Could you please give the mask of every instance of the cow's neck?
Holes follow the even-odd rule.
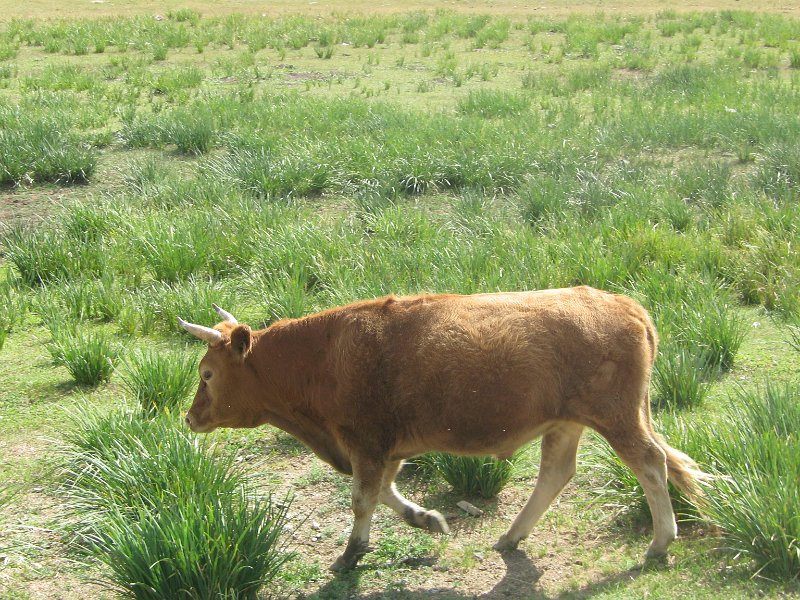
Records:
[[[315,319],[301,319],[278,323],[267,329],[256,333],[257,338],[252,357],[256,371],[262,375],[264,395],[261,399],[264,420],[294,436],[311,448],[320,458],[342,473],[351,474],[352,470],[347,451],[337,441],[333,425],[325,414],[336,384],[328,367],[327,346],[324,340],[324,335]]]

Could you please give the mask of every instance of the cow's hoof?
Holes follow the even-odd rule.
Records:
[[[444,534],[449,534],[450,530],[448,523],[442,514],[434,510],[430,510],[425,513],[425,526],[430,532]]]
[[[514,539],[508,536],[508,534],[503,534],[498,541],[493,545],[493,549],[499,552],[505,552],[510,551],[517,550],[519,544],[522,539]]]
[[[413,527],[427,530],[433,533],[449,534],[450,529],[444,517],[438,511],[432,510],[426,511],[422,510],[418,511],[408,508],[404,515],[404,520]]]
[[[329,568],[332,572],[341,573],[349,570],[355,567],[363,556],[372,550],[369,546],[367,542],[356,542],[350,541],[343,554],[337,558],[335,562]]]
[[[329,568],[329,570],[335,573],[340,573],[345,572],[351,569],[357,565],[358,559],[355,560],[345,557],[345,555],[340,555],[336,560]]]
[[[667,555],[667,548],[655,548],[651,545],[648,549],[645,554],[645,559],[649,561],[656,561],[664,559]]]

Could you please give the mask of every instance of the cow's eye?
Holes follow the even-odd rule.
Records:
[[[202,379],[206,381],[210,380],[213,374],[210,370],[204,370],[201,375]]]

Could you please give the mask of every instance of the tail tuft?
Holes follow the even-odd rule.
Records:
[[[701,503],[706,495],[702,486],[710,484],[714,476],[704,472],[700,469],[694,460],[684,453],[672,447],[659,435],[655,434],[657,441],[666,454],[668,475],[669,480],[691,501],[696,504]]]

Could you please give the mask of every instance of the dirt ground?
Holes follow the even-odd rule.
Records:
[[[351,511],[345,507],[349,479],[337,475],[313,455],[303,453],[267,466],[262,456],[252,454],[241,457],[250,472],[263,471],[267,480],[279,475],[284,483],[272,489],[274,499],[289,491],[293,496],[287,528],[288,549],[295,552],[303,565],[319,564],[318,575],[300,589],[293,589],[291,584],[281,583],[277,589],[265,590],[265,598],[346,598],[374,600],[381,598],[435,599],[466,599],[549,598],[568,587],[580,597],[639,576],[638,568],[604,573],[594,566],[593,556],[628,553],[628,548],[603,538],[606,534],[578,531],[563,520],[561,511],[574,512],[575,488],[571,484],[532,536],[517,551],[499,554],[489,546],[519,512],[533,486],[509,486],[491,501],[471,500],[485,509],[485,514],[476,518],[460,511],[452,494],[428,497],[419,482],[401,475],[400,490],[414,500],[443,511],[453,530],[444,544],[436,535],[436,546],[430,554],[400,550],[397,558],[391,562],[369,553],[355,571],[339,577],[326,570],[343,550],[343,542],[352,525]],[[34,485],[10,504],[0,535],[0,558],[5,568],[0,571],[0,598],[17,597],[21,589],[32,599],[65,600],[115,598],[93,580],[99,573],[76,564],[65,552],[61,536],[56,529],[60,518],[59,499],[45,486]],[[386,507],[378,507],[373,526],[373,547],[379,544],[382,536],[407,534],[412,530]],[[52,442],[44,437],[0,448],[5,457],[25,462],[43,458]],[[647,533],[642,531],[641,549],[645,547]]]
[[[284,488],[295,495],[289,512],[290,546],[306,563],[320,562],[321,576],[301,591],[281,590],[278,596],[297,599],[335,597],[376,600],[380,598],[437,599],[467,599],[550,598],[568,588],[581,597],[637,577],[642,566],[603,573],[591,558],[601,556],[616,562],[624,555],[645,551],[649,531],[641,530],[641,546],[633,549],[605,539],[610,531],[599,523],[585,529],[586,523],[574,522],[579,483],[572,483],[567,487],[529,539],[522,543],[519,550],[502,554],[491,549],[491,545],[508,526],[527,500],[535,482],[534,477],[528,486],[511,484],[494,499],[486,501],[470,499],[486,511],[479,517],[468,516],[455,505],[459,499],[452,494],[430,495],[419,481],[401,474],[398,483],[402,494],[424,506],[441,510],[452,529],[445,542],[428,555],[412,552],[388,562],[374,553],[366,555],[354,573],[338,577],[326,570],[344,550],[343,543],[352,526],[351,511],[344,506],[350,480],[334,474],[329,467],[310,454],[291,458],[290,464],[274,469],[285,478]],[[399,517],[386,507],[380,506],[376,513],[372,530],[372,546],[378,546],[382,537],[394,532],[405,535],[412,531]],[[303,483],[309,472],[324,472],[323,481],[311,484]],[[382,578],[382,570],[390,568],[390,579]],[[255,464],[247,469],[259,471]]]

